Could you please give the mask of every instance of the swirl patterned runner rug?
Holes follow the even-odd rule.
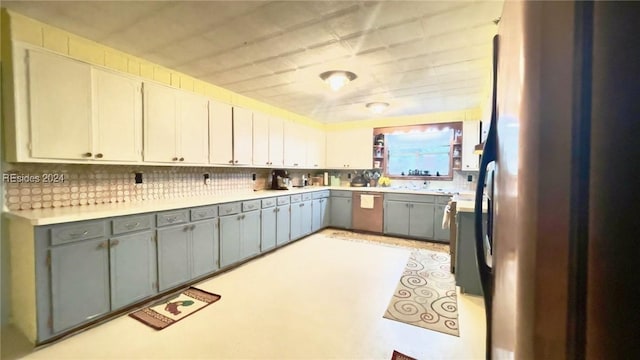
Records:
[[[417,250],[412,252],[396,290],[385,313],[384,318],[452,335],[459,336],[457,301],[454,275],[449,272],[449,263],[450,259],[448,254],[426,250]]]

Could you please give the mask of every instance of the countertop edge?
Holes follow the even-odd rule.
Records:
[[[302,188],[295,188],[287,190],[272,190],[268,189],[259,191],[226,195],[200,196],[188,197],[177,199],[149,200],[141,202],[128,202],[43,209],[9,211],[2,213],[9,218],[27,222],[33,226],[39,226],[98,219],[172,210],[250,200],[255,200],[273,197],[284,196],[327,190],[361,191],[387,193],[402,193],[420,195],[451,196],[447,193],[426,190],[426,191],[407,189],[396,189],[384,187],[348,187],[310,186]]]

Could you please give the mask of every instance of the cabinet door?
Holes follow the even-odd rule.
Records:
[[[420,203],[410,203],[409,230],[409,235],[415,237],[433,239],[434,233],[434,204]]]
[[[208,164],[209,151],[208,116],[208,100],[201,96],[184,92],[180,92],[178,99],[179,122],[178,124],[179,142],[177,154],[180,162],[192,164]]]
[[[329,202],[330,202],[330,198],[322,198],[324,199],[320,199],[321,207],[321,217],[322,215],[321,224],[321,228],[325,228],[329,226],[330,224],[330,215],[329,211],[330,207]]]
[[[93,158],[102,160],[135,162],[142,160],[142,82],[106,71],[95,68],[92,68],[93,80]]]
[[[91,136],[91,69],[89,65],[55,55],[30,50],[28,54],[30,134],[31,156],[35,158],[66,159],[86,159],[92,151]]]
[[[434,216],[434,239],[441,241],[449,241],[450,233],[450,228],[442,229],[442,221],[446,205],[435,205]]]
[[[233,110],[233,152],[234,164],[239,165],[248,165],[252,164],[253,146],[252,134],[253,128],[253,115],[251,110],[234,107]]]
[[[252,159],[252,163],[257,166],[265,166],[270,165],[270,158],[269,153],[270,147],[269,140],[269,118],[266,114],[255,112],[253,115],[253,144],[252,148],[253,154]]]
[[[312,168],[324,168],[325,164],[325,134],[322,130],[314,128],[309,128],[307,132],[307,157],[306,161],[307,167]]]
[[[472,121],[463,121],[462,155],[462,170],[479,170],[479,155],[473,154],[475,146],[480,143],[480,120],[474,120]]]
[[[220,267],[223,268],[238,262],[241,258],[241,245],[240,240],[241,232],[242,214],[232,215],[220,217]]]
[[[277,206],[277,233],[276,242],[277,246],[279,246],[289,242],[290,240],[290,205]]]
[[[322,226],[322,217],[323,208],[322,210],[321,200],[323,199],[316,199],[312,201],[312,222],[311,231],[314,232],[318,231]]]
[[[409,208],[410,204],[406,202],[394,201],[386,201],[384,211],[384,234],[391,234],[402,235],[406,236],[409,235],[409,214],[410,210]]]
[[[288,121],[284,123],[284,165],[290,167],[304,167],[306,160],[306,151],[307,147],[306,142],[306,134],[303,125],[294,122]]]
[[[257,210],[241,214],[243,217],[241,233],[242,231],[241,240],[242,258],[245,259],[259,254],[261,245],[261,226],[260,211]]]
[[[189,262],[190,254],[188,242],[189,234],[189,225],[180,225],[157,230],[158,256],[159,286],[160,291],[170,288],[186,282],[191,279],[190,275],[191,271]]]
[[[302,203],[291,203],[290,220],[290,239],[293,240],[299,239],[303,235],[302,230]]]
[[[352,202],[351,198],[333,197],[330,203],[330,213],[331,225],[338,228],[351,229],[352,220],[351,214]]]
[[[110,238],[110,268],[111,300],[111,309],[114,310],[148,297],[156,293],[157,265],[156,248],[151,231]]]
[[[176,90],[168,87],[144,82],[144,161],[155,162],[175,163],[178,159],[176,150],[177,140],[176,128],[177,112]]]
[[[275,166],[284,166],[284,121],[280,118],[274,117],[270,117],[269,122],[269,159],[270,165]]]
[[[233,164],[233,123],[232,108],[230,105],[211,100],[209,102],[209,136],[210,140],[209,149],[209,159],[212,164],[218,164],[229,165]]]
[[[192,223],[191,238],[192,243],[191,250],[192,262],[191,277],[195,278],[214,271],[218,268],[218,262],[219,244],[217,219]]]
[[[276,246],[277,228],[277,214],[278,208],[274,206],[273,208],[261,209],[261,251],[263,252],[272,249]]]
[[[302,202],[302,208],[301,231],[303,236],[307,235],[312,233],[312,202],[313,201],[310,200]]]
[[[108,242],[105,237],[92,240],[80,241],[54,247],[50,250],[51,262],[51,284],[53,332],[57,333],[102,315],[110,311],[109,278],[109,263]],[[15,307],[21,304],[14,304]]]
[[[357,129],[328,132],[326,135],[326,166],[330,168],[342,168],[367,169],[371,167],[372,155],[372,141],[373,133],[372,128]]]

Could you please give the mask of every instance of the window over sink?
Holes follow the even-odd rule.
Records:
[[[373,160],[374,167],[382,170],[386,176],[393,178],[451,180],[453,176],[453,170],[460,169],[461,159],[462,122],[431,124],[378,128],[374,129]]]

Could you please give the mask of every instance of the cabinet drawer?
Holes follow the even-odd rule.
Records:
[[[290,203],[290,197],[288,196],[281,196],[277,198],[277,205],[286,205]]]
[[[251,201],[246,201],[242,203],[242,211],[244,212],[251,211],[255,210],[260,209],[261,205],[260,204],[260,200],[253,200]]]
[[[220,216],[230,215],[240,213],[241,209],[241,204],[240,202],[236,202],[234,203],[230,203],[219,205],[219,212]]]
[[[85,222],[59,226],[51,228],[51,245],[56,245],[82,240],[105,236],[106,233],[105,224],[102,220],[97,222]]]
[[[159,227],[168,225],[185,223],[189,221],[188,210],[182,210],[178,211],[173,211],[165,212],[157,214],[157,226]]]
[[[277,199],[275,198],[269,198],[267,199],[263,199],[262,202],[262,208],[267,208],[275,206],[276,204]]]
[[[330,192],[330,196],[335,197],[346,197],[351,198],[352,196],[352,192],[347,190],[331,190]]]
[[[190,210],[191,216],[191,221],[193,221],[212,218],[216,217],[218,214],[218,207],[219,206],[215,205],[213,206],[209,206],[196,208]]]
[[[447,205],[451,198],[450,196],[437,196],[436,199],[436,203],[439,204],[443,205]]]
[[[314,194],[311,193],[305,193],[301,194],[302,196],[302,201],[307,201],[312,199],[312,195]]]
[[[291,195],[291,203],[295,203],[300,202],[302,198],[301,194],[297,194],[295,195]]]
[[[325,198],[329,197],[330,193],[330,191],[328,190],[322,190],[324,191],[313,192],[312,195],[313,199]]]
[[[135,231],[147,229],[151,228],[152,224],[152,215],[141,215],[139,216],[130,216],[114,219],[112,222],[112,233],[115,235]]]
[[[429,195],[407,194],[385,194],[385,200],[398,201],[414,202],[427,203],[435,203],[435,195]]]

